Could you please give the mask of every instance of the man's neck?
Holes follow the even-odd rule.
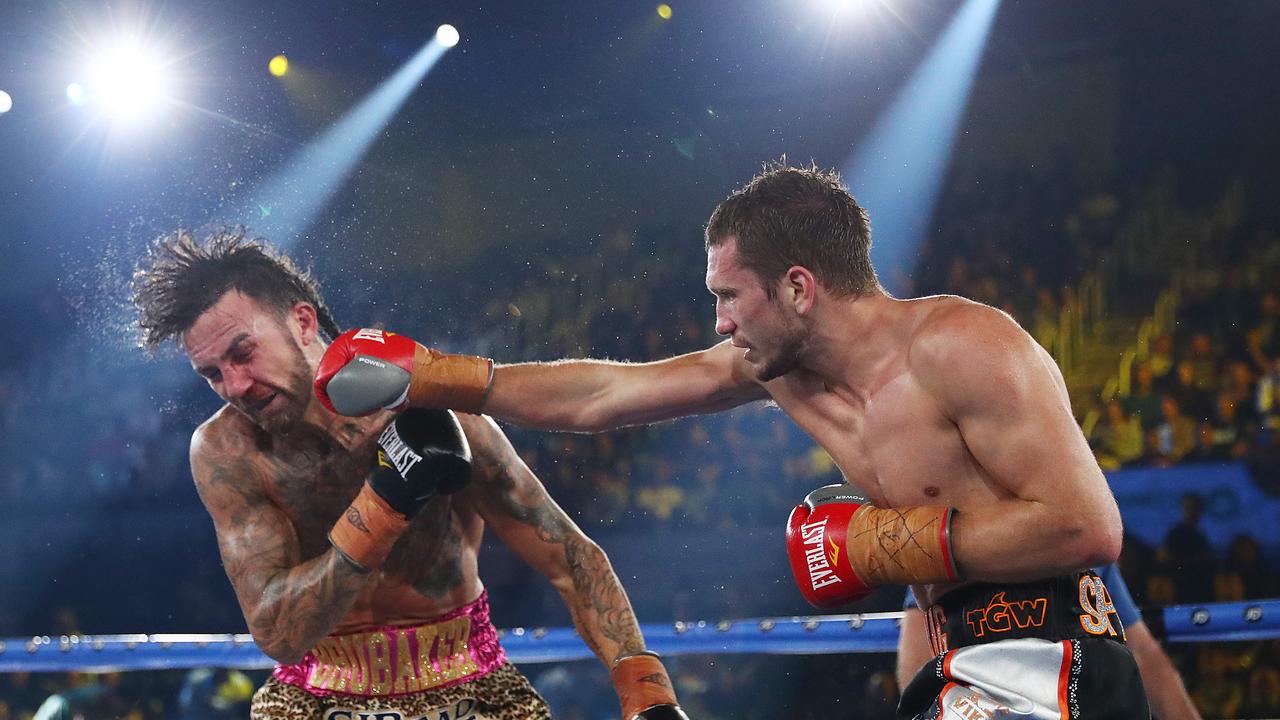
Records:
[[[901,322],[906,308],[904,303],[879,292],[847,298],[830,298],[818,311],[822,314],[814,319],[813,329],[803,366],[823,379],[827,387],[835,391],[843,390],[864,397],[868,390],[876,385],[886,366],[895,361],[905,349],[910,333],[909,323]]]

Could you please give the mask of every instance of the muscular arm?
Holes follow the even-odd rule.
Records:
[[[493,383],[484,406],[484,413],[528,428],[592,432],[717,411],[769,396],[762,386],[755,382],[741,358],[741,350],[724,343],[708,349],[656,362],[633,364],[594,360],[569,360],[550,363],[530,363],[500,366],[495,369]]]
[[[1118,508],[1103,475],[1073,417],[1063,381],[1051,358],[1006,315],[985,306],[972,304],[939,311],[912,346],[910,363],[919,381],[939,400],[998,498],[959,508],[953,532],[955,555],[963,575],[972,580],[1024,581],[1113,562],[1120,550],[1121,522]]]
[[[234,588],[250,632],[263,653],[284,664],[296,662],[344,616],[366,584],[369,576],[332,548],[307,562],[301,562],[299,544],[291,521],[266,494],[264,471],[249,459],[212,436],[212,432],[203,426],[192,439],[191,462],[197,489],[214,522],[224,568]]]
[[[555,502],[516,453],[507,438],[492,420],[481,416],[459,415],[473,448],[473,484],[467,491],[491,529],[523,560],[544,574],[565,600],[580,636],[607,668],[619,657],[646,649],[631,605],[603,550],[583,533]]]

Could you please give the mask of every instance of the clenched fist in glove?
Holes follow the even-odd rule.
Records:
[[[381,408],[398,410],[408,407],[424,407],[456,410],[469,413],[480,413],[492,378],[493,360],[473,356],[445,354],[425,347],[407,337],[379,329],[361,328],[343,333],[328,347],[319,365],[314,383],[314,390],[319,400],[330,410],[346,416],[365,416]]]

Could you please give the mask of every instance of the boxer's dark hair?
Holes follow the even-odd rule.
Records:
[[[166,340],[177,338],[191,327],[199,316],[213,305],[229,290],[236,290],[284,316],[299,300],[314,305],[322,329],[332,339],[341,332],[320,296],[318,284],[308,270],[298,269],[289,258],[271,249],[262,239],[248,239],[243,226],[217,230],[203,241],[197,240],[190,231],[180,229],[155,241],[133,276],[131,285],[133,301],[139,312],[138,322],[142,346],[153,353]]]
[[[820,170],[814,164],[807,168],[788,166],[784,157],[780,162],[769,164],[747,184],[734,192],[715,209],[705,229],[705,248],[710,249],[736,236],[739,261],[759,277],[770,297],[774,294],[777,280],[793,265],[808,268],[827,290],[838,296],[848,296],[879,290],[880,286],[869,256],[871,241],[869,220],[866,212],[849,193],[837,172]]]

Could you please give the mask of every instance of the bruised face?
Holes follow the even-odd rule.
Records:
[[[799,367],[804,354],[808,335],[807,327],[801,318],[784,305],[777,293],[771,298],[757,275],[739,262],[736,239],[730,238],[726,242],[708,249],[706,285],[716,299],[716,332],[730,339],[733,345],[744,349],[744,359],[751,365],[759,381],[773,380]]]
[[[252,298],[233,290],[223,295],[214,305],[201,314],[181,339],[181,344],[194,368],[220,397],[266,431],[278,434],[287,433],[300,421],[311,399],[312,369],[306,359],[288,319],[262,306]]]

